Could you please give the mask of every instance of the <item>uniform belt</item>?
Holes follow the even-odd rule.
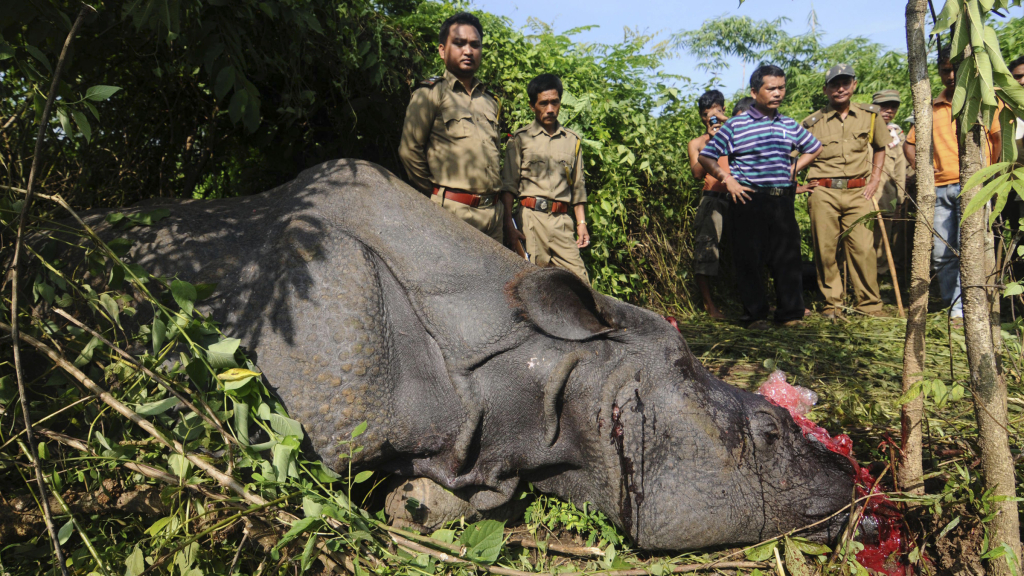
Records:
[[[545,198],[537,197],[524,197],[519,201],[522,206],[536,211],[548,213],[567,213],[569,208],[569,204],[565,202],[553,201]]]
[[[771,187],[751,186],[753,191],[758,194],[765,194],[773,197],[784,196],[795,193],[795,186],[791,185],[784,187]]]
[[[843,179],[839,178],[821,178],[812,180],[808,183],[812,185],[835,189],[851,189],[860,188],[866,186],[867,182],[866,178]]]
[[[481,194],[477,194],[456,189],[435,186],[433,189],[433,195],[443,194],[443,199],[461,203],[474,208],[486,208],[494,205],[497,193]]]

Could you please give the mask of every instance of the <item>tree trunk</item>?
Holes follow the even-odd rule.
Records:
[[[989,287],[990,281],[986,255],[986,235],[990,234],[984,210],[979,210],[962,221],[960,235],[960,264],[965,336],[970,374],[970,383],[979,431],[979,446],[986,487],[995,495],[1012,499],[994,503],[996,514],[990,524],[991,533],[990,550],[1007,543],[1016,559],[1020,558],[1020,539],[1017,506],[1013,500],[1015,493],[1014,460],[1010,450],[1008,438],[1007,389],[1000,370],[1000,360],[993,341],[991,302],[999,296]],[[981,124],[975,119],[974,125],[962,143],[960,151],[960,168],[961,186],[982,167],[982,144],[984,137]],[[999,576],[1010,576],[1017,573],[1008,563],[1014,561],[1007,555],[989,561],[989,573]],[[961,212],[981,189],[979,185],[972,189],[963,191],[961,195]]]
[[[928,300],[932,246],[932,225],[935,203],[934,174],[932,159],[932,105],[931,88],[927,67],[927,53],[924,30],[927,0],[908,0],[906,11],[908,58],[914,108],[916,140],[917,223],[914,233],[905,345],[902,387],[905,393],[921,380],[925,367],[925,328]],[[897,477],[900,489],[914,494],[923,494],[922,434],[923,398],[919,396],[901,407],[901,423],[902,435],[900,460]]]

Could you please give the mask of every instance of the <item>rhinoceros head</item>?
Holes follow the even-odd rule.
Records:
[[[714,545],[756,542],[826,518],[849,501],[852,484],[851,463],[812,440],[805,438],[786,410],[773,405],[760,396],[725,384],[701,366],[678,331],[659,315],[595,293],[567,272],[548,270],[521,278],[512,291],[526,321],[532,323],[548,346],[569,350],[548,378],[545,388],[546,438],[555,448],[559,442],[569,442],[580,450],[569,466],[558,467],[532,479],[539,487],[578,502],[590,501],[631,535],[638,546],[647,549],[690,549]],[[821,539],[836,534],[844,516],[820,524],[811,535]],[[559,403],[550,400],[550,391],[564,385]]]

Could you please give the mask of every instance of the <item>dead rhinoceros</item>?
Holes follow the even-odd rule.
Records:
[[[712,377],[698,362],[679,333],[659,315],[596,293],[567,271],[536,268],[436,206],[381,167],[363,161],[343,160],[312,167],[281,187],[250,197],[168,204],[172,215],[151,227],[136,229],[130,258],[156,274],[218,285],[218,291],[206,302],[228,335],[241,339],[293,417],[302,422],[316,452],[330,467],[345,468],[339,445],[362,420],[370,422],[355,465],[411,477],[426,477],[460,495],[481,511],[507,503],[522,480],[576,504],[592,503],[645,549],[690,549],[714,545],[754,542],[824,518],[848,502],[852,482],[849,462],[803,436],[786,411]],[[819,538],[835,532],[838,521],[822,524]]]

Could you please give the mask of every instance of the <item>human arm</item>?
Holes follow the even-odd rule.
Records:
[[[745,204],[751,198],[747,193],[753,190],[743,186],[733,177],[731,173],[724,170],[718,163],[719,158],[729,153],[732,133],[729,123],[719,129],[700,152],[699,163],[706,173],[723,183],[732,198],[733,203]]]
[[[432,177],[427,159],[427,147],[438,107],[434,94],[435,90],[427,88],[422,88],[413,92],[410,102],[407,108],[399,150],[399,156],[406,170],[409,179],[414,188],[428,195],[432,192]]]
[[[518,138],[513,137],[507,144],[505,155],[505,161],[502,171],[502,185],[500,197],[504,207],[503,225],[506,242],[512,250],[525,257],[525,252],[521,243],[525,241],[525,235],[515,227],[513,216],[513,199],[518,196],[521,177],[521,150]]]
[[[747,192],[752,192],[752,189],[743,186],[729,173],[723,170],[718,164],[717,160],[702,154],[699,158],[700,164],[706,172],[724,184],[732,199],[733,203],[738,203],[745,204],[747,200],[752,199]]]
[[[881,179],[882,170],[885,160],[885,148],[879,148],[874,150],[872,157],[872,168],[869,179],[862,192],[862,196],[866,199],[873,198],[879,186]]]
[[[699,137],[692,140],[688,143],[688,154],[691,172],[696,180],[700,181],[704,179],[706,173],[699,161],[699,155],[701,151],[706,145],[710,137],[707,133]]]
[[[590,242],[590,238],[586,222],[585,211],[585,203],[573,204],[574,213],[577,225],[576,232],[578,237],[576,243],[578,248],[584,248],[588,246]]]
[[[903,146],[904,155],[910,168],[916,171],[916,150],[915,127],[912,127],[909,132]]]

